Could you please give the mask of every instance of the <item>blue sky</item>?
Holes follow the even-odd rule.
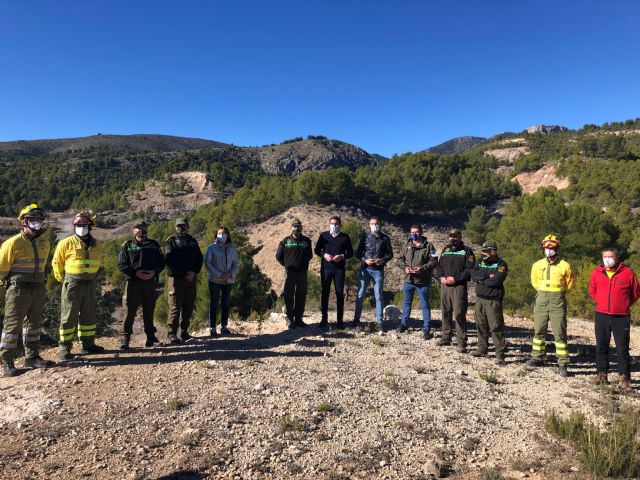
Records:
[[[504,131],[519,131],[535,123],[559,124],[574,128],[593,123],[640,117],[640,1],[622,1],[324,1],[66,1],[0,0],[0,140],[70,137],[104,133],[158,133],[206,138],[242,145],[262,145],[312,133],[337,138],[384,155],[420,150],[459,135],[487,136]]]

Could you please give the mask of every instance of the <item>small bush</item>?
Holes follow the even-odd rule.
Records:
[[[305,430],[305,425],[300,419],[295,417],[284,416],[279,419],[279,427],[281,432],[285,432],[294,431],[301,432]]]
[[[485,480],[502,480],[503,478],[502,474],[499,469],[492,468],[487,469],[483,470],[482,475],[482,479]]]
[[[494,385],[499,383],[499,381],[494,371],[488,371],[486,372],[481,372],[479,375],[480,378],[488,383],[493,384],[495,384]]]
[[[322,401],[317,404],[316,408],[318,412],[323,413],[328,413],[334,410],[336,408],[328,401]]]
[[[382,347],[385,345],[383,341],[379,338],[374,338],[372,341],[373,345],[380,347]]]
[[[167,406],[170,410],[179,410],[183,409],[188,406],[187,403],[176,397],[172,398],[168,401]]]

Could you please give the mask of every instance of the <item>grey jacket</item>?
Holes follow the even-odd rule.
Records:
[[[208,273],[208,278],[210,282],[221,284],[225,284],[221,277],[224,272],[229,272],[233,276],[225,283],[229,284],[235,282],[240,263],[238,254],[233,244],[228,243],[220,244],[217,240],[207,247],[204,262],[205,267]]]

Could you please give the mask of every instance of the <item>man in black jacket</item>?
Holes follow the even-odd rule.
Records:
[[[391,243],[389,237],[381,232],[379,219],[375,216],[370,218],[369,225],[370,231],[363,236],[360,241],[355,255],[362,263],[359,273],[359,280],[360,284],[356,300],[354,316],[354,327],[359,325],[364,298],[370,282],[373,281],[376,306],[376,321],[381,333],[385,331],[383,323],[383,300],[384,270],[385,266],[393,257],[393,253]]]
[[[125,242],[122,246],[118,258],[117,265],[119,269],[126,277],[125,292],[123,298],[123,304],[126,310],[126,315],[123,327],[121,349],[124,350],[128,349],[134,321],[138,307],[142,305],[144,328],[147,338],[145,346],[149,347],[158,342],[155,335],[156,329],[153,322],[156,297],[157,276],[165,266],[164,256],[160,247],[156,241],[147,238],[148,224],[144,221],[137,221],[132,229],[134,238]]]
[[[322,262],[321,269],[321,309],[322,315],[321,326],[326,326],[328,322],[328,305],[332,281],[335,285],[337,318],[337,325],[339,329],[344,328],[343,314],[344,310],[345,261],[353,256],[353,249],[350,237],[344,233],[340,232],[341,224],[340,217],[335,216],[330,219],[329,231],[320,233],[314,252],[320,257]]]
[[[410,226],[410,237],[403,249],[397,265],[405,271],[405,279],[403,287],[403,304],[401,325],[399,329],[400,333],[407,330],[412,305],[415,291],[417,292],[422,312],[423,322],[423,338],[427,340],[432,338],[430,321],[431,315],[429,300],[429,294],[433,270],[437,266],[438,260],[435,248],[423,235],[423,228],[418,224]]]
[[[508,274],[508,268],[506,262],[497,256],[497,246],[495,242],[489,241],[482,245],[482,260],[474,266],[470,273],[472,281],[476,283],[476,296],[475,315],[478,334],[477,348],[472,353],[473,357],[487,356],[489,330],[492,336],[496,357],[495,363],[500,366],[504,365],[505,348],[503,306],[504,288],[503,284]]]
[[[467,294],[467,283],[470,279],[470,270],[475,264],[475,257],[473,251],[463,243],[460,230],[454,229],[449,232],[449,243],[441,253],[435,275],[440,278],[441,288],[442,334],[436,345],[440,346],[451,345],[452,327],[452,320],[455,319],[457,344],[457,350],[461,353],[466,352],[467,337],[466,324],[466,314],[468,305]]]
[[[309,262],[313,257],[312,243],[310,239],[302,234],[303,227],[299,219],[293,219],[292,224],[292,233],[281,241],[276,253],[276,260],[287,269],[283,295],[290,329],[307,326],[302,320],[304,312],[307,290],[307,278]]]
[[[168,332],[167,336],[170,344],[178,344],[182,340],[186,342],[191,338],[188,332],[190,321],[196,301],[197,275],[201,270],[203,262],[203,255],[196,239],[188,234],[189,224],[187,218],[178,218],[175,223],[176,234],[169,237],[165,245],[165,258],[168,271],[168,301],[169,307],[167,323]],[[181,330],[181,340],[177,337],[178,326]]]

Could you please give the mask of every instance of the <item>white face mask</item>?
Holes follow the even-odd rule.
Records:
[[[76,226],[75,229],[75,233],[80,237],[84,237],[88,235],[89,233],[89,227],[87,226]]]
[[[554,257],[557,253],[557,251],[558,250],[554,249],[545,248],[545,256],[548,258]]]
[[[372,224],[374,225],[370,225],[370,229],[372,233],[376,233],[379,232],[380,228],[381,227],[377,224]]]
[[[604,257],[603,259],[603,263],[605,267],[609,268],[613,268],[616,264],[616,262],[615,258],[609,257]]]
[[[339,233],[340,229],[340,226],[336,224],[330,224],[329,230],[331,234],[335,234]]]
[[[40,231],[42,227],[43,223],[43,222],[36,220],[29,220],[27,223],[29,229],[35,232]]]

